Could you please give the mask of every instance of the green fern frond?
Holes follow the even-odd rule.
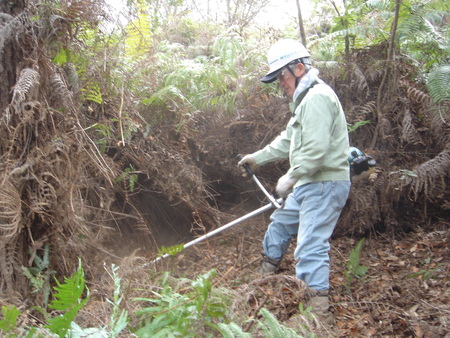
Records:
[[[89,100],[99,104],[101,104],[103,103],[103,99],[99,84],[92,84],[81,90],[81,91],[85,93],[85,96],[86,100]]]
[[[343,43],[343,38],[349,36],[358,38],[355,47],[359,47],[360,44],[362,47],[370,42],[384,40],[388,38],[388,32],[375,26],[367,26],[361,25],[352,27],[339,29],[328,34],[325,37],[315,40],[309,47],[316,44],[320,46],[320,49],[324,48],[329,49],[331,48],[330,44],[334,45],[339,43]]]
[[[388,10],[389,8],[389,0],[369,0],[365,3],[367,7],[371,9],[382,10]]]
[[[0,321],[0,332],[7,333],[14,329],[16,326],[17,320],[18,318],[21,313],[15,306],[2,306],[2,311],[3,317]]]
[[[364,121],[359,121],[356,123],[352,125],[348,124],[348,133],[351,133],[355,131],[360,127],[371,123],[371,121],[366,120]]]
[[[84,270],[80,265],[78,270],[72,277],[68,278],[64,278],[64,283],[60,283],[59,281],[55,279],[57,286],[53,288],[57,292],[55,295],[55,299],[51,303],[49,308],[60,311],[65,311],[80,303],[80,300],[85,290]]]
[[[217,57],[222,65],[228,65],[229,70],[234,70],[237,61],[244,52],[243,41],[241,37],[236,34],[225,34],[216,38],[214,42],[212,47],[212,51],[213,55]]]
[[[70,56],[70,52],[68,49],[62,48],[58,53],[52,60],[52,62],[58,65],[63,65],[69,61]]]
[[[73,320],[79,311],[84,307],[88,300],[89,296],[82,300],[82,296],[86,290],[85,286],[84,271],[80,263],[77,271],[71,278],[64,278],[64,283],[59,283],[56,279],[57,286],[53,289],[56,291],[55,298],[48,307],[54,310],[59,311],[64,313],[56,317],[49,319],[48,324],[44,326],[60,337],[65,337],[70,327]]]
[[[355,278],[359,279],[365,276],[368,271],[368,267],[360,265],[360,257],[362,249],[364,244],[365,238],[362,238],[358,243],[355,248],[351,251],[347,265],[347,269],[344,273],[346,276],[346,286],[348,290],[352,282]]]
[[[360,240],[356,246],[351,252],[349,257],[349,261],[347,265],[348,269],[352,273],[358,269],[360,261],[360,256],[364,243],[365,239],[364,238]]]
[[[437,68],[429,74],[429,77],[427,83],[427,87],[431,97],[436,103],[440,103],[444,101],[450,101],[450,85],[449,87],[450,79],[450,65],[444,65]]]
[[[114,281],[115,289],[114,287],[113,301],[107,301],[113,305],[113,311],[111,317],[110,323],[111,331],[111,337],[117,337],[121,331],[125,329],[128,324],[128,312],[123,308],[119,315],[120,308],[123,298],[121,294],[121,279],[117,272],[119,268],[113,264],[111,268],[112,268],[112,276]]]
[[[250,338],[253,336],[249,333],[243,331],[241,327],[236,324],[236,323],[233,322],[228,324],[221,323],[217,324],[217,328],[220,333],[222,334],[223,338]]]
[[[260,311],[260,312],[264,319],[264,326],[262,326],[263,331],[266,333],[266,337],[285,337],[282,333],[282,329],[279,322],[267,309],[263,308]]]
[[[139,59],[143,57],[150,49],[152,45],[152,39],[153,35],[152,28],[149,15],[146,12],[146,6],[143,1],[139,6],[139,12],[138,17],[135,21],[130,22],[126,28],[127,36],[125,42],[125,50],[127,55],[133,59]]]
[[[177,245],[176,245],[169,247],[162,246],[158,251],[158,256],[162,256],[166,254],[173,256],[175,255],[183,250],[184,250],[184,244],[179,244]]]
[[[261,308],[260,312],[264,319],[264,322],[259,322],[259,326],[264,333],[264,337],[270,337],[289,338],[300,337],[296,331],[281,324],[270,311],[265,308]]]
[[[148,302],[152,305],[137,311],[135,315],[142,316],[146,323],[135,332],[138,336],[145,337],[160,337],[185,336],[189,337],[194,336],[199,327],[203,327],[211,320],[205,311],[211,294],[212,284],[211,278],[217,273],[213,270],[199,277],[191,284],[193,291],[183,295],[172,291],[171,287],[167,285],[160,290],[152,292],[156,296],[150,299],[142,298],[133,299],[135,300]]]

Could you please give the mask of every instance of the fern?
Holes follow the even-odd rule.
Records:
[[[240,326],[233,322],[228,324],[223,323],[219,323],[217,326],[217,330],[222,334],[223,338],[252,338],[251,334],[247,332],[244,332]]]
[[[242,76],[242,59],[245,64],[260,64],[254,60],[259,56],[254,53],[245,53],[243,41],[239,36],[231,34],[224,34],[216,38],[211,48],[211,56],[200,55],[190,59],[186,58],[186,50],[181,44],[164,42],[158,45],[159,52],[154,56],[157,59],[155,73],[165,80],[159,83],[157,90],[152,91],[152,96],[144,98],[141,103],[156,106],[157,110],[169,110],[178,112],[180,121],[177,125],[181,127],[190,116],[191,111],[212,109],[231,113],[234,109],[236,104],[236,98],[243,85],[244,80],[252,81]],[[178,67],[172,67],[175,62]]]
[[[136,298],[135,301],[143,301],[152,305],[137,311],[136,314],[143,319],[143,325],[134,333],[141,337],[150,337],[197,336],[199,331],[209,327],[215,327],[212,323],[213,318],[220,318],[224,316],[228,308],[226,299],[221,295],[215,296],[212,287],[212,278],[217,274],[213,270],[199,277],[191,283],[192,291],[186,294],[180,294],[173,291],[171,286],[167,285],[167,278],[165,279],[159,292],[154,292],[155,298]]]
[[[138,180],[138,175],[134,173],[135,169],[131,164],[130,167],[125,169],[121,175],[114,180],[115,183],[119,182],[125,179],[126,178],[128,178],[129,182],[129,186],[130,192],[134,192],[134,188]]]
[[[445,24],[439,24],[439,21],[445,18],[445,12],[448,12],[448,6],[445,1],[432,0],[424,2],[404,2],[400,12],[400,17],[398,29],[398,37],[401,47],[408,56],[421,63],[426,71],[432,69],[438,64],[448,62],[448,38],[444,37],[445,31]]]
[[[308,319],[312,321],[314,318],[314,316],[312,314],[312,306],[304,307],[303,303],[299,303],[299,310],[300,314],[307,318]]]
[[[85,93],[85,99],[94,102],[98,104],[102,104],[103,103],[103,99],[99,84],[91,84],[87,86],[85,86],[87,87],[80,90]]]
[[[434,268],[432,269],[423,269],[419,271],[407,276],[409,278],[414,278],[420,276],[421,280],[424,281],[431,278],[436,278],[438,277],[438,273],[436,272],[440,271],[441,268],[443,264],[441,263]]]
[[[108,300],[109,303],[113,305],[113,312],[111,316],[110,325],[111,330],[110,337],[114,337],[118,336],[121,331],[127,327],[128,323],[128,313],[126,310],[122,310],[119,314],[121,304],[123,300],[123,296],[121,294],[121,280],[117,273],[117,271],[119,268],[112,264],[112,275],[114,282],[115,286],[113,298],[113,301]]]
[[[20,311],[14,306],[9,307],[5,306],[2,306],[2,309],[3,319],[0,319],[0,332],[7,333],[14,329],[16,326],[17,320],[20,314]]]
[[[429,74],[429,77],[427,83],[427,87],[431,97],[436,103],[440,103],[444,101],[450,101],[450,85],[449,87],[450,79],[450,65],[444,65],[437,68]]]
[[[44,326],[60,337],[65,337],[70,327],[73,320],[77,314],[86,304],[89,298],[89,296],[82,300],[82,296],[86,290],[85,286],[84,271],[80,263],[77,271],[71,278],[64,278],[64,283],[59,283],[56,279],[57,286],[53,289],[57,292],[54,299],[49,306],[51,309],[64,313],[48,320],[48,324]]]
[[[178,99],[181,102],[189,103],[189,101],[177,87],[172,85],[167,86],[159,90],[150,97],[141,101],[144,104],[156,104],[161,106],[165,106],[167,101],[178,102],[174,99]]]
[[[58,53],[52,60],[52,62],[58,65],[63,65],[69,61],[70,57],[70,52],[68,49],[62,48]]]
[[[91,126],[87,129],[95,129],[99,133],[101,137],[96,139],[96,143],[100,145],[100,152],[104,153],[106,151],[108,144],[109,139],[113,138],[113,134],[111,131],[111,127],[102,123],[96,123]]]
[[[152,37],[153,35],[151,27],[150,18],[146,12],[148,6],[143,1],[138,5],[139,9],[138,18],[135,20],[129,23],[126,29],[127,36],[125,42],[125,50],[127,55],[134,60],[139,59],[146,55],[152,45]]]
[[[359,279],[365,276],[368,271],[368,267],[360,265],[360,257],[362,249],[364,244],[365,238],[362,238],[358,243],[355,248],[351,251],[347,265],[347,271],[345,271],[346,278],[346,282],[347,290],[350,286],[350,285],[355,278]]]
[[[354,132],[355,131],[360,127],[370,123],[372,122],[367,120],[365,121],[359,121],[356,123],[352,125],[348,124],[348,133]]]
[[[171,256],[175,256],[175,255],[183,250],[184,250],[184,244],[179,244],[177,245],[176,245],[169,247],[162,246],[158,251],[158,256],[163,256],[167,254],[168,254]]]
[[[242,38],[236,34],[225,34],[216,38],[212,46],[212,51],[214,56],[218,58],[220,64],[227,65],[227,67],[231,73],[236,74],[236,66],[237,62],[245,52]]]
[[[34,91],[39,82],[40,77],[39,72],[31,68],[24,68],[20,73],[19,77],[14,87],[13,95],[11,103],[18,108],[20,104],[26,101],[31,99]]]
[[[29,280],[33,287],[32,293],[36,293],[42,291],[44,302],[44,306],[47,307],[49,295],[50,295],[50,276],[56,272],[49,269],[50,262],[49,259],[49,245],[45,245],[44,254],[42,258],[36,255],[34,257],[34,261],[35,267],[29,267],[29,268],[22,266],[22,270],[24,274]]]
[[[264,333],[264,337],[291,338],[289,337],[295,338],[294,337],[298,338],[300,337],[296,331],[283,325],[271,314],[269,310],[262,308],[260,312],[264,319],[263,323],[260,320],[258,324]]]

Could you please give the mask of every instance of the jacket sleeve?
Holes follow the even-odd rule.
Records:
[[[290,143],[286,130],[282,131],[272,142],[262,149],[252,154],[252,156],[258,165],[262,165],[279,160],[283,159],[287,159],[289,157]]]

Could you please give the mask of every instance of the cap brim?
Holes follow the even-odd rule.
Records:
[[[277,77],[281,72],[283,70],[282,68],[268,74],[260,80],[264,83],[270,83],[274,82],[277,78]]]

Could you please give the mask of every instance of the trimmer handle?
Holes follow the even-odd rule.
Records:
[[[255,174],[254,173],[248,164],[247,165],[246,163],[241,166],[246,170],[247,174],[251,177]],[[239,153],[236,157],[237,161],[239,161],[243,159],[243,156],[240,154]]]
[[[261,183],[252,170],[248,164],[243,164],[242,166],[245,170],[247,173],[259,187],[269,200],[273,206],[274,205],[277,208],[281,208],[283,200],[281,198],[278,202],[272,195],[271,196]],[[243,156],[239,154],[235,157],[238,161],[242,160]]]

